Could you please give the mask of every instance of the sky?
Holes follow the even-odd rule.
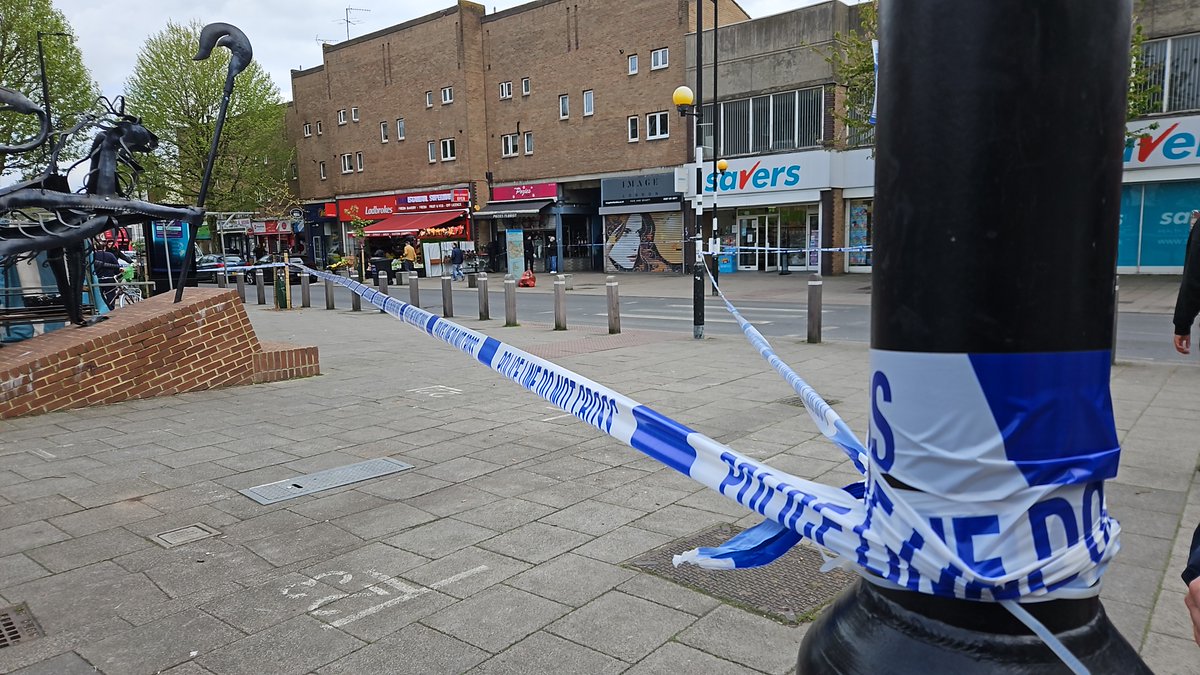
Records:
[[[255,60],[271,75],[284,100],[290,100],[290,70],[313,67],[321,64],[321,41],[337,42],[347,39],[346,6],[369,11],[350,11],[350,38],[367,34],[429,13],[439,8],[453,5],[453,0],[438,2],[402,0],[348,0],[338,3],[316,0],[200,0],[111,0],[101,3],[94,0],[52,0],[55,7],[63,13],[77,34],[85,62],[104,94],[111,97],[121,94],[126,79],[132,72],[137,54],[148,37],[162,30],[168,22],[185,23],[194,18],[204,23],[219,22],[231,23],[245,32],[253,46]],[[823,0],[738,0],[753,19],[816,3]],[[522,4],[524,0],[487,0],[485,4],[489,13]]]

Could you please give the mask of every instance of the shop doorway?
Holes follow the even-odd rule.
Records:
[[[737,220],[738,224],[738,269],[746,271],[775,271],[778,267],[780,234],[779,221],[776,215],[766,214],[753,216],[739,216]]]

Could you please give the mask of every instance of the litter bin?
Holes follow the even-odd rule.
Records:
[[[736,272],[736,266],[734,262],[734,256],[731,252],[724,254],[718,254],[717,258],[718,264],[718,272],[721,274],[732,273]]]

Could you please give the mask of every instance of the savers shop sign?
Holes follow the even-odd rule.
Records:
[[[828,186],[830,177],[828,152],[810,152],[760,156],[730,160],[726,172],[714,172],[711,163],[705,163],[705,194],[712,194],[715,188],[721,194],[745,194],[775,191],[812,189]]]
[[[1124,151],[1124,168],[1129,169],[1194,165],[1200,165],[1200,116],[1165,118],[1153,120],[1139,120],[1129,123],[1128,129],[1140,133],[1139,137],[1127,141]],[[1153,123],[1157,126],[1152,129],[1148,128],[1148,123]]]

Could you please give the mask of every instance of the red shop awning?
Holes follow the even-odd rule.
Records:
[[[385,237],[407,235],[414,235],[422,229],[440,226],[462,217],[463,213],[458,211],[409,214],[396,214],[364,228],[364,236],[369,237]]]

